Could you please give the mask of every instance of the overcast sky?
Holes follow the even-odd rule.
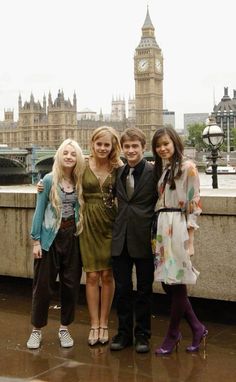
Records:
[[[235,26],[236,0],[205,0],[65,0],[1,0],[0,43],[1,56],[0,63],[0,120],[4,119],[4,109],[14,109],[15,121],[18,116],[18,97],[21,92],[22,102],[29,101],[31,91],[42,104],[43,95],[51,91],[53,100],[59,89],[63,89],[65,97],[71,99],[76,91],[78,111],[87,107],[98,112],[102,109],[103,113],[110,113],[112,96],[130,97],[134,95],[134,77],[133,58],[135,50],[139,43],[148,3],[150,15],[155,31],[156,40],[162,50],[164,59],[164,107],[176,112],[176,128],[182,127],[184,113],[197,112],[212,112],[214,97],[217,104],[222,99],[224,86],[228,86],[231,98],[236,87],[236,71]]]

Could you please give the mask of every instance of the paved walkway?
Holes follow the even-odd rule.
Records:
[[[153,334],[151,342],[152,351],[148,354],[136,354],[132,346],[120,352],[110,352],[109,345],[103,346],[96,346],[92,348],[87,345],[87,337],[89,329],[88,314],[86,304],[78,305],[75,322],[71,327],[71,332],[75,340],[75,346],[68,350],[60,348],[57,335],[60,310],[55,302],[51,307],[48,326],[44,329],[42,347],[38,350],[31,351],[26,348],[26,341],[31,330],[30,321],[31,297],[31,286],[29,282],[16,283],[0,278],[0,382],[14,381],[55,382],[185,382],[236,382],[236,326],[209,322],[205,322],[209,330],[209,336],[206,352],[202,349],[197,354],[187,354],[184,349],[191,341],[191,333],[184,321],[181,327],[183,338],[178,352],[164,357],[156,357],[154,353],[155,347],[160,344],[167,326],[167,318],[164,316],[152,317],[152,328]],[[110,335],[114,335],[116,331],[116,315],[114,309],[111,314]]]

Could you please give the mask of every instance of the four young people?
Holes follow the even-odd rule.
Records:
[[[90,345],[109,342],[108,319],[114,292],[113,275],[115,283],[118,324],[118,333],[111,341],[110,350],[120,350],[133,344],[134,337],[136,353],[144,353],[150,350],[149,340],[151,335],[151,300],[154,269],[155,264],[155,281],[161,281],[165,291],[172,296],[171,317],[168,332],[161,346],[156,351],[156,355],[170,354],[181,339],[179,328],[181,318],[185,316],[193,332],[193,340],[187,351],[199,350],[200,342],[207,337],[207,328],[197,320],[187,296],[186,284],[196,283],[198,273],[192,265],[190,257],[193,253],[193,231],[198,228],[196,218],[200,214],[199,181],[197,170],[193,162],[185,160],[183,156],[183,145],[177,133],[171,128],[160,129],[154,134],[152,145],[155,162],[154,166],[145,160],[143,156],[146,142],[143,132],[136,128],[128,128],[121,134],[120,144],[115,130],[109,127],[97,128],[91,138],[91,155],[86,164],[78,168],[79,156],[75,162],[71,175],[77,170],[81,181],[77,198],[82,202],[80,225],[83,221],[83,229],[79,236],[83,266],[86,273],[86,293],[91,322],[91,327],[88,339]],[[136,271],[137,291],[133,310],[133,295],[132,270],[134,265]],[[65,321],[59,332],[59,339],[69,334],[66,325],[71,322]],[[40,339],[42,324],[32,322],[34,327],[31,337],[37,332]],[[44,197],[52,198],[52,193],[48,187],[43,192]],[[35,244],[41,243],[41,237],[31,233]],[[120,158],[121,147],[126,161],[123,167]],[[57,177],[59,188],[63,188],[61,177]],[[46,179],[53,175],[47,175],[44,179],[44,187],[46,188]],[[33,288],[33,307],[35,299],[35,293]],[[37,203],[35,215],[40,208]],[[154,208],[156,213],[153,225]],[[81,273],[75,276],[80,280]],[[72,176],[73,191],[75,184]],[[39,192],[38,201],[42,198]],[[83,197],[79,198],[83,189]],[[46,250],[52,251],[49,246]],[[155,230],[150,229],[155,225]]]

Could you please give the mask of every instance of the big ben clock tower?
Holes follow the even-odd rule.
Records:
[[[155,30],[151,21],[148,7],[146,17],[142,30],[141,40],[135,51],[134,62],[135,84],[136,123],[136,127],[140,128],[145,133],[147,141],[147,150],[150,150],[152,136],[157,129],[163,126],[163,59],[161,50],[158,45],[155,38]]]

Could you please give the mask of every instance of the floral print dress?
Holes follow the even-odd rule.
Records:
[[[188,251],[188,241],[189,237],[187,228],[198,228],[196,221],[201,212],[199,187],[200,189],[200,185],[198,172],[194,163],[189,160],[185,160],[182,166],[182,174],[179,179],[175,179],[176,189],[171,190],[168,181],[164,181],[168,168],[165,169],[158,183],[158,188],[159,198],[155,210],[157,213],[157,228],[155,235],[152,239],[152,246],[154,254],[154,258],[155,272],[154,277],[155,281],[161,281],[167,284],[195,284],[199,273],[193,266]],[[165,211],[161,211],[164,207]]]

